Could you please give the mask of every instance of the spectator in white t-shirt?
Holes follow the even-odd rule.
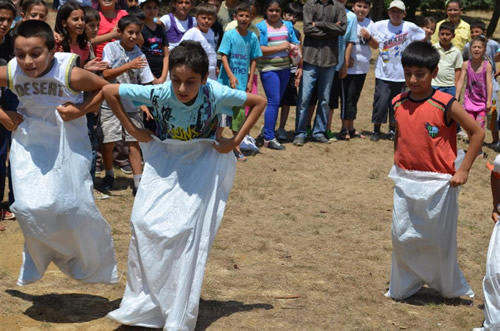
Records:
[[[379,43],[379,53],[375,68],[375,73],[376,81],[373,105],[372,122],[374,125],[374,130],[371,137],[371,141],[377,141],[381,138],[380,131],[381,124],[387,122],[387,115],[389,112],[389,132],[386,137],[387,139],[394,140],[395,136],[396,121],[395,121],[391,103],[393,98],[402,92],[405,86],[405,79],[401,60],[402,54],[406,47],[413,41],[425,39],[425,31],[413,23],[409,22],[403,20],[406,15],[406,10],[404,2],[400,0],[395,0],[390,3],[388,10],[389,19],[379,21],[374,24],[374,37]]]
[[[216,51],[217,47],[214,32],[211,28],[216,19],[216,6],[206,3],[202,3],[196,7],[196,19],[197,25],[185,32],[181,40],[190,40],[199,42],[207,54],[209,61],[209,78],[217,81],[217,75],[216,71],[217,63],[217,55]]]

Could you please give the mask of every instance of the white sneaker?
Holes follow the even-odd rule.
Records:
[[[276,137],[278,141],[287,141],[288,138],[287,137],[286,131],[282,128],[279,128],[277,132],[277,137]]]
[[[110,196],[99,191],[95,189],[93,189],[93,193],[95,201],[96,200],[106,200],[110,198]]]

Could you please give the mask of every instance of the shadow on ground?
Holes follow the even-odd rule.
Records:
[[[120,299],[111,301],[106,298],[98,296],[86,294],[60,294],[32,295],[15,290],[6,290],[6,293],[17,298],[32,302],[32,306],[25,311],[24,314],[35,320],[52,323],[80,323],[95,320],[103,317],[109,312],[119,307]]]
[[[256,309],[263,309],[267,310],[274,309],[273,305],[260,303],[256,304],[245,304],[241,302],[232,300],[230,301],[204,300],[200,299],[199,315],[195,331],[203,331],[216,321],[221,318],[229,316],[235,313],[250,311]],[[154,330],[154,329],[138,327],[120,326],[113,331],[139,331]]]
[[[469,306],[473,305],[473,301],[471,300],[458,297],[459,298],[444,298],[440,295],[438,291],[428,288],[423,288],[412,296],[406,299],[402,300],[396,300],[396,301],[413,305],[420,306],[432,304],[439,305],[462,306]]]

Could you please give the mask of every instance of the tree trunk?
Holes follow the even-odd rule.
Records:
[[[487,36],[490,37],[492,36],[496,29],[498,21],[500,17],[500,0],[496,0],[495,5],[494,11],[491,19],[487,29]]]

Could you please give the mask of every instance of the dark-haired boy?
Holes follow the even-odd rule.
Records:
[[[10,61],[13,56],[13,48],[12,37],[9,31],[11,25],[16,14],[16,8],[9,0],[1,0],[0,3],[0,61],[0,66],[5,66]],[[7,168],[7,159],[11,138],[11,134],[0,122],[0,203],[2,201],[5,188],[5,179],[7,174],[9,174],[9,205],[13,203],[13,194],[10,176],[10,172]],[[8,110],[15,110],[17,106],[17,98],[6,88],[1,87],[0,103],[2,108]],[[2,209],[0,206],[0,220],[14,220],[15,216],[8,208]],[[5,227],[0,224],[0,231],[4,231]]]
[[[206,53],[209,59],[209,78],[217,81],[217,74],[216,70],[217,64],[217,46],[214,33],[211,28],[216,19],[216,7],[207,3],[201,3],[196,8],[196,17],[197,25],[185,32],[180,41],[189,40],[200,42]]]
[[[110,68],[103,71],[103,77],[109,81],[121,83],[148,84],[152,83],[155,79],[150,69],[147,61],[140,48],[136,45],[139,35],[141,35],[142,25],[138,18],[132,15],[128,15],[120,19],[118,23],[118,32],[120,36],[120,40],[108,43],[103,50],[103,61],[108,62]],[[108,191],[112,189],[114,180],[113,161],[113,149],[115,143],[124,139],[129,147],[129,159],[133,174],[133,187],[132,192],[134,196],[141,180],[142,168],[142,161],[140,148],[138,142],[124,129],[107,104],[103,103],[101,110],[101,125],[103,133],[103,140],[102,151],[105,170],[105,176],[103,182],[103,188]],[[124,107],[134,121],[136,125],[144,127],[142,111],[148,114],[147,107],[136,107],[129,101],[125,101]]]
[[[386,295],[396,299],[404,299],[416,293],[426,284],[437,291],[444,297],[474,296],[458,265],[456,236],[458,213],[458,197],[459,187],[467,182],[469,171],[480,149],[485,134],[478,124],[469,116],[453,96],[432,88],[431,82],[437,73],[440,56],[433,46],[424,41],[416,41],[407,46],[402,56],[402,62],[406,84],[410,90],[395,97],[392,101],[397,128],[396,132],[394,165],[389,176],[395,181],[392,229],[392,238],[393,248],[390,287]],[[457,160],[456,135],[456,123],[470,134],[470,145],[461,163]]]
[[[432,87],[455,97],[456,94],[456,86],[460,77],[461,69],[463,62],[462,55],[459,49],[453,45],[451,41],[454,37],[454,25],[450,22],[443,22],[439,27],[439,42],[433,45],[440,55],[440,60],[438,66],[439,69],[436,77],[432,81]]]
[[[129,251],[127,286],[119,309],[109,313],[109,317],[123,324],[171,330],[191,330],[195,329],[204,270],[209,251],[222,217],[235,173],[235,158],[230,152],[239,144],[254,125],[267,105],[264,98],[225,86],[213,80],[208,80],[208,57],[199,43],[191,41],[184,41],[171,51],[169,62],[170,80],[159,86],[142,86],[127,84],[105,86],[103,90],[106,100],[127,130],[141,142],[145,163],[143,179],[135,200],[131,218],[132,236]],[[120,101],[131,100],[153,106],[153,116],[157,123],[157,138],[152,140],[151,133],[134,125],[121,105]],[[239,132],[231,138],[221,138],[214,144],[220,114],[232,115],[232,106],[251,106],[250,114]]]
[[[92,180],[89,172],[91,156],[85,113],[97,111],[103,95],[99,91],[107,82],[101,78],[77,66],[77,55],[68,53],[54,53],[55,42],[53,32],[47,23],[33,20],[20,23],[17,27],[14,39],[15,58],[10,61],[7,66],[0,67],[0,86],[8,86],[18,96],[20,103],[16,112],[0,109],[0,123],[13,132],[10,156],[12,167],[12,177],[16,200],[11,207],[15,213],[25,239],[22,268],[17,283],[25,285],[40,279],[51,262],[55,263],[62,271],[76,279],[87,282],[116,282],[118,277],[110,228],[99,212],[92,196]],[[85,102],[81,91],[93,92]]]
[[[257,35],[248,29],[251,23],[251,6],[247,3],[241,3],[236,7],[234,17],[237,22],[237,28],[225,32],[224,36],[218,51],[221,55],[222,67],[219,74],[218,81],[225,85],[235,89],[248,92],[252,91],[253,82],[256,65],[256,59],[263,55],[260,46]],[[231,116],[230,125],[233,134],[240,130],[245,120],[245,109],[240,107],[233,107],[234,114]],[[240,147],[236,146],[234,152],[239,161],[245,161],[246,158],[241,151]],[[226,123],[220,125],[224,127]]]

